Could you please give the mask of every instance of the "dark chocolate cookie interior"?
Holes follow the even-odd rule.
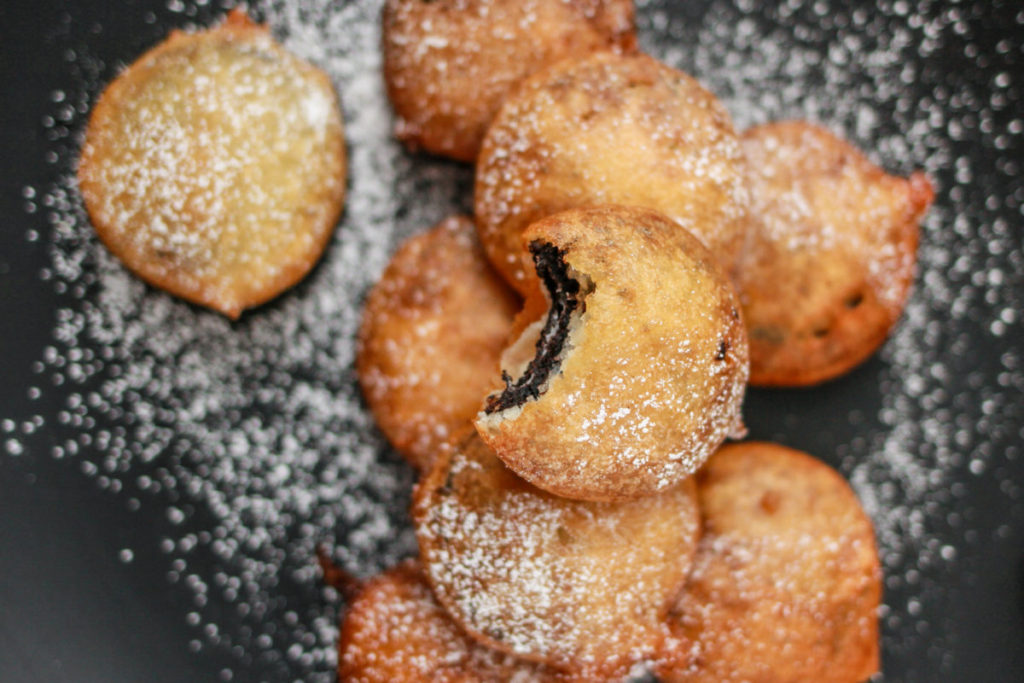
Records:
[[[569,276],[568,267],[564,259],[565,252],[552,245],[538,240],[529,245],[538,275],[546,288],[551,302],[547,318],[536,345],[536,353],[521,376],[515,382],[504,370],[502,375],[506,386],[501,392],[489,396],[484,410],[488,414],[521,405],[531,398],[538,399],[542,387],[551,375],[557,371],[561,363],[561,353],[568,337],[571,317],[574,311],[582,305],[582,300],[580,283]]]

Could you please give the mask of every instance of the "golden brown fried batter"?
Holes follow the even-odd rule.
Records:
[[[369,581],[351,603],[342,625],[339,649],[339,679],[351,683],[467,683],[517,681],[536,682],[560,680],[557,674],[541,665],[523,661],[487,648],[467,636],[436,601],[415,562],[409,561]]]
[[[92,111],[78,169],[79,182],[87,210],[101,239],[125,265],[147,282],[236,319],[243,309],[265,302],[299,281],[319,259],[340,214],[344,199],[346,170],[342,121],[333,87],[325,74],[282,49],[266,31],[237,10],[220,27],[197,33],[172,32],[168,39],[142,56],[108,86]]]
[[[907,179],[887,175],[851,145],[816,125],[796,121],[756,126],[741,136],[749,164],[753,227],[750,244],[738,279],[751,342],[751,384],[789,386],[816,384],[842,374],[862,362],[882,344],[901,313],[913,277],[920,222],[934,195],[926,176],[917,172]]]
[[[411,147],[469,162],[475,161],[487,126],[511,89],[525,77],[561,59],[604,49],[632,49],[635,43],[633,0],[391,0],[385,5],[383,21],[384,72],[389,96],[398,116],[397,135]]]
[[[452,449],[445,452],[415,491],[413,513],[425,573],[441,603],[473,638],[503,651],[552,666],[580,681],[594,681],[623,675],[633,663],[659,654],[667,638],[665,615],[683,583],[697,539],[698,515],[692,479],[664,493],[625,503],[596,503],[573,501],[548,494],[517,478],[471,431]]]
[[[413,237],[400,247],[367,300],[357,351],[357,372],[365,396],[378,424],[393,445],[417,467],[426,470],[439,448],[457,430],[468,425],[482,405],[484,398],[498,383],[500,357],[519,303],[515,294],[490,267],[477,240],[472,220],[462,216],[449,218],[427,232]]]
[[[475,424],[483,439],[511,469],[535,485],[558,495],[585,500],[628,500],[671,487],[697,470],[738,424],[748,373],[747,344],[737,294],[712,255],[693,237],[665,216],[649,209],[607,206],[565,211],[535,223],[522,236],[535,255],[535,268],[547,291],[548,316],[527,328],[502,357],[508,387],[491,397]]]
[[[673,611],[672,623],[691,662],[687,666],[662,666],[659,674],[666,683],[689,682],[727,683],[731,682],[794,683],[809,681],[845,683],[862,682],[877,671],[879,662],[877,610],[881,595],[881,576],[871,523],[847,484],[833,469],[803,453],[773,444],[752,442],[727,446],[713,456],[697,477],[704,532],[687,586]]]
[[[577,61],[567,60],[528,79],[504,103],[486,136],[478,162],[475,193],[475,211],[482,242],[493,263],[520,292],[529,291],[533,265],[521,242],[522,231],[534,221],[565,209],[605,203],[645,206],[661,211],[703,242],[730,273],[745,238],[747,194],[742,172],[742,153],[728,113],[715,97],[691,77],[644,55],[622,56],[604,52]]]

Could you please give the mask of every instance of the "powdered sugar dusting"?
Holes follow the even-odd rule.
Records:
[[[51,114],[42,121],[45,161],[54,167],[54,184],[23,189],[25,212],[39,219],[26,240],[51,239],[51,265],[41,276],[61,298],[50,347],[41,351],[34,397],[45,391],[65,397],[58,415],[0,422],[5,458],[36,449],[41,428],[61,436],[52,456],[70,462],[98,486],[130,504],[162,507],[169,525],[164,537],[154,540],[167,555],[168,577],[189,587],[195,605],[183,605],[181,618],[195,629],[194,650],[212,645],[235,653],[240,673],[257,667],[266,679],[333,680],[335,609],[321,605],[311,554],[315,541],[334,535],[337,560],[360,574],[374,573],[415,548],[403,508],[413,474],[383,447],[360,403],[351,369],[360,297],[377,277],[399,237],[433,224],[469,202],[471,173],[463,168],[405,155],[391,139],[392,121],[380,77],[379,2],[266,1],[257,5],[288,48],[329,72],[344,103],[351,181],[345,216],[322,264],[299,289],[234,325],[149,289],[125,272],[93,238],[70,175],[88,106],[113,73],[81,50],[88,26],[63,26],[56,38],[74,82],[54,82]],[[740,128],[779,118],[809,117],[848,137],[893,174],[923,168],[937,184],[938,197],[924,224],[917,282],[904,317],[878,363],[879,415],[853,411],[847,417],[862,433],[826,454],[841,465],[872,514],[887,575],[884,648],[890,657],[928,661],[931,672],[950,664],[948,646],[958,627],[941,616],[949,598],[941,583],[951,568],[991,540],[1004,541],[1024,516],[1019,470],[1024,370],[1020,341],[1024,261],[1019,234],[1024,193],[1020,165],[1022,142],[1020,59],[1015,41],[981,39],[977,10],[997,12],[1007,26],[1024,24],[1024,15],[1011,8],[884,0],[869,12],[834,2],[790,0],[769,11],[742,0],[708,5],[638,2],[639,37],[649,53],[694,74],[724,101]],[[978,532],[974,511],[962,501],[983,485],[1010,513],[991,538]],[[145,21],[179,25],[209,3],[175,0]],[[776,428],[782,434],[801,422],[794,416]]]
[[[562,59],[586,54],[595,50],[631,47],[635,43],[632,0],[590,0],[569,2],[544,0],[488,0],[484,2],[423,2],[419,0],[392,0],[386,4],[384,20],[386,28],[382,42],[389,93],[398,116],[397,135],[415,147],[465,161],[474,161],[489,123],[505,97],[522,78]]]
[[[507,652],[544,661],[582,676],[583,681],[624,674],[635,663],[659,653],[666,635],[663,615],[685,579],[698,538],[698,514],[693,483],[657,495],[615,505],[562,499],[530,486],[508,471],[475,433],[462,441],[419,487],[414,513],[424,569],[438,598],[469,631]]]
[[[559,495],[587,500],[629,500],[670,488],[695,472],[730,433],[739,416],[748,377],[748,347],[737,298],[724,272],[707,264],[714,258],[698,241],[660,213],[636,207],[598,206],[563,212],[536,222],[524,234],[524,242],[551,244],[567,276],[576,273],[579,293],[558,283],[558,275],[543,275],[553,311],[563,302],[582,301],[578,327],[574,331],[571,314],[562,324],[569,343],[541,338],[536,363],[548,352],[556,358],[557,368],[537,389],[537,397],[520,397],[509,412],[494,412],[475,421],[482,437],[509,467],[538,487]],[[558,265],[537,257],[539,272],[557,273]]]
[[[531,77],[503,104],[485,138],[478,162],[475,208],[482,241],[493,263],[518,290],[528,292],[533,280],[532,267],[521,243],[521,234],[531,223],[558,211],[596,204],[617,203],[657,209],[693,233],[707,246],[727,271],[732,270],[743,242],[748,196],[742,175],[742,151],[728,116],[721,104],[695,80],[644,55],[599,53],[583,59],[564,61]]]
[[[400,246],[366,299],[356,361],[359,379],[369,407],[391,444],[421,470],[427,471],[439,448],[455,433],[468,425],[497,380],[498,360],[521,302],[488,264],[471,218],[454,215],[430,230],[414,236]]]
[[[693,570],[675,611],[674,622],[693,658],[681,666],[666,666],[665,681],[706,681],[720,683],[756,680],[762,672],[769,671],[781,681],[863,681],[873,674],[877,666],[878,632],[875,610],[881,595],[880,574],[869,521],[844,480],[829,468],[803,454],[771,444],[750,442],[726,447],[713,456],[698,481],[704,530]]]
[[[222,25],[205,32],[175,34],[122,73],[95,107],[80,160],[80,190],[103,240],[137,272],[183,296],[236,317],[240,309],[264,301],[306,272],[315,262],[339,215],[345,190],[344,143],[340,115],[329,84],[319,72],[280,48],[265,32],[237,13]]]
[[[1011,225],[1019,224],[1024,193],[1019,161],[1022,129],[1018,113],[1022,89],[1008,74],[1018,58],[1009,39],[991,46],[974,34],[981,22],[973,11],[936,2],[882,2],[872,11],[827,2],[792,0],[755,17],[752,0],[713,4],[698,29],[653,6],[638,9],[640,42],[672,64],[695,73],[727,104],[739,128],[789,117],[818,121],[853,142],[889,171],[903,175],[922,168],[937,186],[937,198],[923,225],[916,283],[902,320],[880,353],[885,364],[878,372],[881,406],[876,417],[852,411],[849,423],[862,425],[862,435],[835,446],[837,456],[875,522],[886,578],[883,651],[892,658],[927,651],[933,672],[950,666],[949,640],[956,631],[941,607],[951,594],[941,581],[958,557],[957,547],[972,548],[981,542],[959,503],[984,473],[997,478],[1003,506],[1018,520],[1024,515],[1021,486],[1008,479],[1009,463],[1018,459],[1022,406],[1018,394],[1024,385],[1018,313],[1024,307],[1023,252]],[[963,357],[980,339],[993,351],[980,367]]]
[[[885,308],[898,312],[902,307],[915,261],[918,225],[932,195],[927,180],[918,176],[911,181],[877,174],[877,168],[863,158],[857,149],[823,129],[811,125],[782,123],[748,129],[742,137],[748,161],[752,216],[756,216],[757,234],[749,236],[752,259],[764,259],[767,248],[754,240],[762,240],[786,254],[812,253],[823,257],[831,252],[850,254],[863,264],[864,281]],[[814,188],[815,181],[824,182],[830,195]]]
[[[342,680],[364,681],[429,680],[435,677],[447,681],[446,674],[456,670],[465,680],[531,682],[558,680],[555,672],[481,646],[466,635],[437,602],[416,563],[408,562],[372,580],[356,596],[346,617],[346,625],[341,645]]]
[[[212,645],[235,652],[242,668],[258,665],[282,679],[333,680],[338,609],[331,590],[321,597],[314,556],[315,544],[328,541],[340,563],[358,574],[374,573],[413,551],[415,543],[405,512],[414,474],[386,449],[362,403],[352,368],[361,297],[383,268],[396,240],[458,209],[468,178],[463,169],[410,159],[394,141],[379,71],[378,6],[355,3],[329,11],[319,3],[269,3],[262,7],[265,18],[289,49],[329,72],[342,100],[350,149],[351,185],[344,219],[319,268],[297,289],[235,324],[149,288],[126,271],[94,238],[70,174],[64,176],[37,201],[52,225],[53,265],[43,276],[72,298],[58,314],[52,346],[44,350],[41,371],[67,398],[52,428],[67,435],[53,457],[77,459],[84,474],[112,493],[167,507],[168,537],[154,540],[168,556],[169,580],[187,585],[195,604],[183,607],[182,618],[196,630],[195,650]],[[82,86],[95,98],[104,83],[89,75]],[[70,170],[76,155],[72,149],[59,159]],[[198,567],[217,567],[207,575]]]

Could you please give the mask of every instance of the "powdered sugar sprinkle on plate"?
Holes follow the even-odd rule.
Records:
[[[471,173],[466,167],[407,155],[391,137],[392,120],[380,78],[379,2],[327,3],[316,0],[270,0],[256,6],[288,48],[326,70],[340,93],[345,113],[351,179],[345,216],[322,264],[294,291],[234,324],[148,288],[125,271],[93,237],[71,177],[87,108],[112,72],[68,46],[65,61],[77,73],[78,87],[54,86],[51,115],[42,122],[56,181],[51,186],[23,188],[25,211],[41,218],[28,240],[50,239],[52,263],[42,277],[63,298],[54,323],[52,344],[40,353],[38,392],[57,392],[65,402],[59,414],[17,422],[0,415],[0,441],[9,457],[21,457],[42,427],[62,435],[51,455],[72,462],[98,486],[137,505],[163,505],[169,531],[155,542],[167,556],[168,579],[187,585],[195,604],[182,606],[182,618],[195,629],[194,650],[210,645],[232,649],[242,669],[256,661],[282,679],[333,680],[337,601],[320,590],[312,553],[317,542],[328,541],[340,563],[359,574],[373,573],[415,550],[405,508],[414,475],[385,447],[362,404],[351,367],[362,298],[400,239],[469,204]],[[1005,464],[1020,457],[1021,435],[1007,432],[1021,421],[1024,362],[1019,344],[1024,262],[1018,230],[1024,198],[1020,161],[1024,128],[1013,44],[984,45],[974,35],[972,9],[929,2],[883,2],[871,13],[830,2],[793,0],[754,16],[755,2],[740,0],[690,14],[653,2],[638,2],[640,42],[649,53],[697,76],[722,98],[740,127],[783,117],[810,117],[845,135],[893,173],[925,169],[938,186],[938,198],[924,225],[917,283],[903,320],[881,354],[878,415],[848,415],[864,423],[863,435],[822,456],[840,464],[873,516],[887,574],[886,645],[888,651],[925,651],[942,661],[945,626],[927,621],[944,598],[939,582],[949,566],[982,542],[961,502],[974,481],[991,477],[1018,521],[1022,515],[1022,485],[1005,476]],[[932,58],[950,52],[977,66],[974,78],[947,76]],[[177,24],[209,3],[172,1],[153,22]],[[971,359],[975,338],[985,338],[996,353]],[[1010,190],[995,196],[990,185]]]

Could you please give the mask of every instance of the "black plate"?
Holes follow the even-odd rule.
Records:
[[[0,680],[13,681],[331,680],[338,597],[318,584],[311,554],[316,543],[325,541],[340,564],[367,575],[414,551],[405,510],[413,475],[377,435],[361,407],[350,364],[359,302],[399,239],[468,204],[472,174],[458,165],[407,155],[392,144],[375,61],[377,4],[299,0],[256,3],[288,46],[328,68],[344,99],[352,166],[347,214],[321,266],[298,288],[233,325],[136,283],[96,243],[69,178],[89,105],[114,73],[173,28],[212,21],[224,12],[217,2],[8,0],[0,8],[3,35],[2,180],[3,228],[0,232],[0,400]],[[725,100],[740,126],[783,117],[811,117],[848,136],[893,172],[927,169],[939,193],[922,235],[918,281],[904,321],[879,355],[844,378],[807,391],[752,391],[744,411],[753,435],[813,452],[848,475],[876,521],[885,566],[884,665],[887,680],[1019,680],[1024,669],[1023,347],[1020,318],[1024,314],[1022,56],[1024,13],[1011,3],[790,2],[768,10],[749,0],[729,2],[639,3],[640,42],[654,55],[694,73]]]

